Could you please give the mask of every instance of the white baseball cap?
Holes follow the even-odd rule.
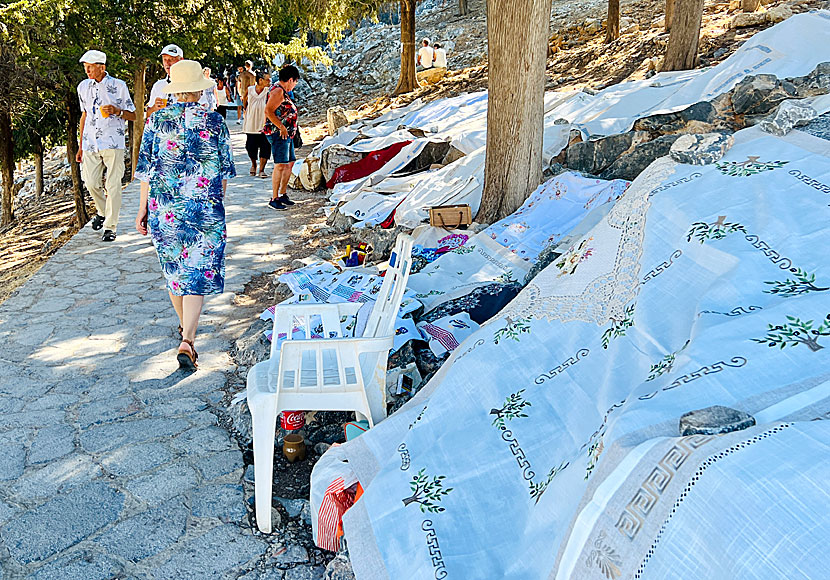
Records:
[[[79,61],[80,63],[97,64],[106,64],[106,55],[104,52],[96,50],[89,50],[83,54]]]
[[[178,46],[174,44],[169,44],[163,48],[159,56],[166,55],[177,57],[183,57],[183,50]]]

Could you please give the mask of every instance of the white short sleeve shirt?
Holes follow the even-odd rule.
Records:
[[[126,124],[125,120],[117,116],[103,117],[99,108],[105,105],[113,105],[123,110],[132,112],[136,109],[125,82],[106,74],[100,83],[92,79],[86,79],[79,84],[77,88],[81,110],[86,116],[82,138],[82,150],[94,152],[111,149],[125,149],[125,132]]]
[[[418,54],[420,58],[420,65],[424,68],[431,68],[433,65],[434,51],[432,47],[427,46],[423,46],[419,49]]]
[[[447,61],[446,52],[443,48],[439,48],[434,50],[434,57],[433,66],[437,68],[447,68]]]

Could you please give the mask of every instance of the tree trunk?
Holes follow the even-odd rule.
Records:
[[[665,17],[665,31],[668,32],[671,30],[671,24],[673,16],[674,10],[674,6],[675,0],[666,0]]]
[[[401,66],[399,82],[392,95],[397,95],[407,93],[415,90],[418,86],[416,77],[415,44],[415,4],[416,0],[400,0],[400,8],[401,16],[400,20],[402,49],[401,56]]]
[[[134,102],[136,106],[136,120],[132,122],[131,137],[132,146],[131,151],[131,180],[134,179],[135,170],[143,134],[144,124],[144,109],[145,97],[146,62],[142,60],[137,66],[134,75]]]
[[[468,4],[467,0],[458,0],[458,8],[459,12],[458,15],[460,16],[464,16],[470,13],[469,12]]]
[[[485,173],[485,182],[481,205],[476,220],[483,223],[491,223],[514,212],[540,183],[542,174],[541,162],[543,141],[544,89],[551,0],[487,0],[487,26],[489,61],[489,79]]]
[[[41,136],[37,133],[33,133],[35,169],[35,199],[39,200],[43,194],[44,190],[44,159],[43,142]]]
[[[0,227],[5,226],[11,223],[13,218],[14,168],[14,147],[11,116],[9,110],[0,111],[0,175],[2,175],[2,203],[0,203]]]
[[[672,19],[672,26],[662,70],[667,71],[692,69],[696,66],[698,50],[700,29],[703,10],[703,0],[689,0],[676,4]]]
[[[741,0],[741,8],[743,12],[754,12],[759,9],[761,4],[760,0]]]
[[[67,154],[67,158],[70,165],[76,213],[79,228],[81,228],[88,222],[89,218],[85,200],[80,168],[76,160],[76,155],[79,147],[77,135],[79,127],[80,117],[80,110],[74,94],[68,91],[65,98],[65,104],[68,112],[67,129],[67,142],[66,146]]]
[[[607,23],[605,43],[610,43],[619,38],[620,34],[620,0],[608,0],[607,17]]]

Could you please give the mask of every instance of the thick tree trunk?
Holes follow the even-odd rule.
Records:
[[[692,69],[696,66],[697,62],[700,29],[703,10],[703,0],[689,0],[675,5],[672,20],[672,26],[662,70],[667,71]]]
[[[11,116],[9,110],[0,111],[0,175],[2,175],[2,199],[0,205],[0,227],[10,224],[13,218],[14,169],[14,147]]]
[[[665,31],[668,32],[671,30],[671,24],[673,16],[675,0],[666,0],[665,17]]]
[[[458,0],[458,11],[459,9],[458,15],[460,16],[464,16],[468,14],[469,14],[468,1],[466,0]]]
[[[393,95],[397,95],[410,92],[416,89],[418,85],[416,77],[415,32],[415,4],[416,0],[400,0],[400,9],[401,15],[400,20],[402,49],[401,56],[401,67],[399,81]]]
[[[608,0],[606,37],[604,42],[609,43],[618,39],[620,35],[620,0]]]
[[[487,0],[487,24],[489,63],[489,93],[487,120],[487,139],[485,169],[485,182],[481,205],[476,220],[488,224],[514,212],[541,181],[542,170],[541,163],[543,139],[544,96],[545,74],[551,0]]]
[[[80,112],[77,100],[73,93],[66,93],[65,104],[68,112],[67,131],[67,158],[70,165],[76,213],[79,228],[83,227],[89,219],[84,193],[80,170],[80,166],[76,160],[76,155],[79,147],[77,133],[78,133],[80,118]]]
[[[33,135],[35,170],[35,198],[39,201],[44,191],[44,155],[42,138],[39,134],[35,133]]]
[[[146,62],[140,61],[134,73],[134,100],[136,107],[136,120],[132,123],[131,136],[132,147],[131,150],[131,179],[134,179],[134,175],[143,134],[144,124],[144,109],[145,97]]]

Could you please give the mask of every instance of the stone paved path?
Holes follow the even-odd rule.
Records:
[[[175,358],[177,319],[167,297],[157,258],[149,240],[133,231],[138,202],[138,183],[132,183],[125,191],[117,241],[107,244],[87,225],[12,297],[0,305],[0,535],[0,580],[21,578],[73,580],[124,579],[283,578],[280,570],[242,574],[264,558],[269,542],[250,531],[243,494],[242,453],[208,409],[219,401],[231,360],[227,354],[229,343],[251,321],[234,319],[231,299],[253,275],[269,270],[272,260],[284,249],[283,216],[265,207],[271,183],[249,176],[242,134],[233,136],[239,178],[230,181],[227,202],[228,236],[226,294],[207,298],[196,344],[200,354],[200,369],[192,375],[179,372]],[[316,576],[317,570],[307,569],[288,576]]]

